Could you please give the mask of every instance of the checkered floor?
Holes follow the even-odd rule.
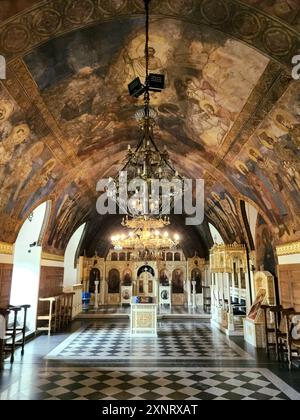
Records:
[[[200,307],[193,309],[192,307],[184,306],[172,306],[167,305],[163,306],[158,306],[158,314],[179,315],[195,315],[197,314],[202,315],[206,313]],[[130,307],[123,306],[117,305],[111,306],[101,306],[97,309],[91,308],[85,313],[94,314],[111,315],[122,314],[126,314],[130,315]]]
[[[255,368],[251,369],[233,368],[186,368],[162,369],[158,370],[148,369],[135,370],[131,368],[119,368],[114,371],[110,369],[62,368],[51,368],[47,370],[41,370],[37,373],[37,377],[32,377],[22,384],[22,379],[16,384],[12,385],[0,393],[0,400],[117,400],[300,400],[300,395],[268,370]]]
[[[209,324],[199,323],[162,322],[159,326],[159,336],[155,338],[137,338],[133,340],[130,336],[128,323],[97,323],[80,330],[71,336],[46,356],[47,360],[66,360],[87,361],[104,360],[108,361],[119,360],[191,360],[221,359],[226,360],[252,359],[249,355],[218,331],[210,328]]]

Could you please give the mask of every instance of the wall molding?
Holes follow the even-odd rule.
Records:
[[[283,256],[298,254],[300,254],[300,241],[296,241],[298,242],[294,242],[282,245],[277,246],[276,249],[277,255],[278,257]]]
[[[47,267],[60,268],[64,268],[64,257],[49,253],[43,252],[42,251],[41,260],[41,267]]]
[[[53,261],[57,262],[64,263],[64,256],[61,256],[49,253],[43,252],[42,253],[42,260]]]
[[[9,255],[13,255],[14,249],[14,244],[4,243],[6,242],[0,242],[0,254]]]

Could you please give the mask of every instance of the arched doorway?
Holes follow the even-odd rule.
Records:
[[[45,231],[49,218],[51,205],[50,202],[45,202],[35,209],[24,223],[20,231],[15,244],[12,282],[11,291],[10,304],[15,306],[27,304],[31,305],[28,315],[27,322],[28,332],[31,333],[36,330],[36,321],[38,301],[42,247],[42,236]]]
[[[154,296],[156,295],[155,284],[155,272],[153,268],[145,265],[138,270],[138,276],[137,291],[139,295]]]
[[[68,244],[65,252],[64,265],[64,287],[69,287],[77,284],[77,274],[78,276],[76,264],[77,251],[81,241],[85,228],[85,224],[84,224],[78,228],[71,238]]]

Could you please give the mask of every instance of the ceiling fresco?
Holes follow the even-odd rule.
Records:
[[[0,12],[0,22],[5,20],[13,16],[17,13],[21,12],[26,9],[40,2],[40,0],[1,0],[0,5],[1,5]]]
[[[295,23],[299,14],[300,9],[300,5],[298,0],[242,0],[242,2],[248,5],[253,6],[257,8],[262,10],[268,14],[275,16],[283,20],[293,23]]]
[[[163,94],[153,94],[152,105],[157,114],[155,136],[160,147],[167,146],[174,164],[185,177],[205,179],[206,218],[220,230],[226,242],[247,241],[240,209],[240,200],[248,201],[257,208],[278,242],[300,238],[299,114],[300,85],[291,79],[287,64],[293,51],[300,46],[300,35],[295,29],[299,4],[293,0],[285,2],[288,9],[283,7],[282,1],[209,1],[183,1],[164,2],[159,12],[158,2],[153,1],[154,16],[151,21],[150,69],[166,75],[167,87]],[[139,0],[107,2],[66,0],[37,2],[14,2],[16,18],[7,6],[7,16],[12,17],[0,26],[0,52],[8,57],[8,77],[0,86],[0,240],[13,243],[24,220],[37,205],[46,200],[52,203],[51,217],[45,240],[45,248],[50,252],[63,253],[69,239],[80,224],[89,221],[88,249],[106,250],[106,245],[97,245],[94,237],[106,236],[114,224],[111,218],[99,218],[95,211],[97,180],[116,174],[123,164],[128,144],[135,145],[140,134],[134,116],[142,101],[128,97],[127,85],[136,76],[143,77],[145,72],[144,45],[144,20],[141,16],[142,4]],[[205,228],[198,227],[186,244],[187,254],[193,254],[193,248],[204,255],[211,239]],[[254,18],[277,28],[252,35],[249,31]],[[25,28],[25,22],[39,22],[21,42],[20,35]],[[227,26],[227,15],[232,17],[233,27]],[[6,42],[7,33],[13,33],[17,36]],[[176,220],[179,229],[183,229],[184,221]],[[244,17],[236,21],[238,13]],[[215,15],[210,11],[215,5]]]
[[[136,28],[141,24],[140,20],[114,24],[105,24],[98,28],[92,28],[50,43],[24,59],[41,91],[43,98],[49,109],[80,153],[84,153],[85,149],[91,150],[92,146],[103,147],[103,143],[113,137],[120,137],[118,132],[123,130],[124,122],[128,121],[130,125],[134,124],[134,112],[141,104],[128,98],[127,84],[136,77],[144,78],[145,71],[144,46],[144,28],[137,32]],[[158,112],[159,128],[163,137],[165,132],[173,137],[179,136],[178,141],[196,142],[209,153],[219,147],[232,126],[266,67],[268,60],[237,41],[228,40],[212,31],[205,31],[200,27],[194,27],[165,19],[163,29],[160,22],[153,22],[150,32],[154,33],[150,40],[151,49],[150,68],[153,72],[162,72],[166,75],[168,88],[163,94],[154,96],[152,102]]]

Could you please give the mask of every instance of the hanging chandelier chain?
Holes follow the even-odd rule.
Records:
[[[145,82],[146,90],[144,95],[145,111],[146,120],[148,120],[150,115],[150,103],[149,82],[149,61],[150,63],[149,54],[149,41],[150,13],[149,8],[150,0],[145,0],[146,23],[146,32],[145,51],[145,55],[146,73],[146,77]]]
[[[158,115],[155,110],[150,107],[150,97],[152,92],[161,92],[165,87],[165,79],[164,75],[152,73],[152,56],[155,52],[154,48],[152,53],[150,45],[150,0],[144,0],[145,10],[145,68],[146,78],[143,85],[138,76],[129,86],[129,91],[131,95],[137,98],[144,93],[144,110],[139,110],[136,114],[136,118],[139,123],[141,131],[141,135],[134,150],[129,144],[126,160],[122,172],[126,172],[127,180],[141,180],[146,183],[144,184],[146,193],[144,198],[137,198],[140,192],[138,188],[129,195],[131,200],[130,209],[120,193],[120,182],[124,180],[119,176],[112,180],[114,184],[115,188],[109,192],[110,198],[118,204],[120,208],[125,211],[125,215],[129,210],[130,216],[134,221],[145,218],[146,224],[142,224],[142,232],[149,231],[149,226],[158,220],[159,222],[158,230],[165,226],[170,224],[170,220],[163,217],[169,205],[165,203],[170,201],[170,207],[175,205],[175,201],[180,199],[183,194],[183,179],[172,165],[166,146],[162,152],[154,140],[156,118]],[[124,227],[131,228],[128,218],[123,224]],[[170,184],[170,192],[165,192],[166,181]],[[164,182],[163,187],[158,185],[155,181]],[[160,236],[154,236],[155,240]],[[180,186],[177,181],[181,181]],[[144,237],[145,241],[149,237]]]
[[[149,65],[149,13],[149,6],[150,0],[145,0],[146,19],[146,38],[145,49],[146,67],[146,84],[148,88]]]

